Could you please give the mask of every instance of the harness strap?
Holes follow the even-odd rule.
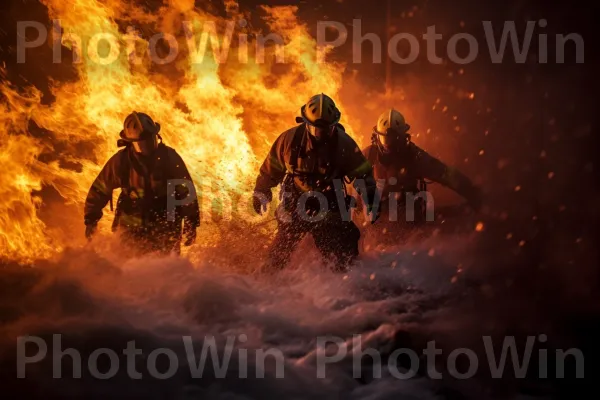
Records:
[[[300,125],[295,131],[290,150],[290,156],[289,163],[291,171],[288,171],[288,174],[296,175],[296,169],[299,164],[300,153],[302,149],[302,140],[304,136],[304,125]],[[327,172],[327,175],[331,175],[334,170],[334,168],[337,163],[335,159],[337,155],[337,143],[338,139],[336,136],[335,142],[330,144],[330,151],[329,155],[330,165]],[[337,124],[343,130],[344,126]]]
[[[128,148],[122,150],[120,158],[120,163],[118,172],[119,182],[121,188],[121,192],[118,198],[114,217],[112,225],[112,231],[115,232],[119,225],[119,221],[121,217],[122,209],[122,202],[124,197],[128,195],[129,183],[129,170],[130,166],[128,152]],[[113,205],[112,194],[111,196],[110,203],[111,207],[111,211],[113,211]],[[121,145],[127,146],[126,141]]]
[[[291,169],[291,173],[294,174],[296,169],[298,165],[298,161],[300,153],[302,141],[303,136],[305,127],[304,125],[299,125],[295,130],[293,139],[291,145],[290,159],[289,162]]]
[[[305,126],[304,124],[297,127],[294,133],[290,149],[290,158],[288,163],[290,167],[287,172],[283,182],[283,186],[291,184],[293,179],[295,176],[308,178],[311,176],[321,176],[321,174],[317,172],[313,173],[297,173],[296,170],[299,164],[300,155],[303,150],[302,144],[305,131]],[[325,176],[332,179],[338,167],[337,157],[338,143],[339,139],[336,134],[334,141],[329,144],[329,152],[328,156],[329,162]],[[343,186],[344,195],[347,196],[346,186]],[[346,183],[350,183],[345,175],[343,179]],[[338,127],[345,131],[345,129],[342,125],[338,124]]]
[[[129,189],[130,183],[129,181],[130,177],[130,166],[128,150],[124,149],[121,155],[119,175],[120,184],[122,189],[125,190]]]

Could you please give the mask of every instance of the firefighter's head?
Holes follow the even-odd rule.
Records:
[[[121,139],[132,144],[135,152],[145,155],[150,155],[155,151],[158,146],[160,137],[159,133],[160,129],[160,124],[154,122],[151,117],[144,113],[140,113],[135,111],[126,117],[124,123],[124,127],[120,134]]]
[[[308,102],[301,108],[302,121],[306,124],[307,129],[312,136],[319,140],[323,140],[332,136],[341,117],[341,113],[331,98],[324,94],[319,94],[310,98]]]
[[[406,122],[404,117],[401,113],[394,109],[390,109],[381,114],[374,129],[374,133],[376,137],[377,143],[381,150],[387,153],[398,151],[400,151],[410,143],[410,134],[408,134],[410,127]]]

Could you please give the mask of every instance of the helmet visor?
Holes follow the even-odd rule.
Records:
[[[376,131],[379,140],[382,146],[387,150],[398,149],[402,146],[407,144],[407,134],[405,133],[389,129],[388,130],[385,135]]]
[[[146,137],[140,140],[132,141],[133,149],[134,147],[135,152],[144,155],[149,155],[153,153],[157,146],[157,140],[156,135],[145,135]]]
[[[333,134],[335,129],[335,125],[327,126],[327,127],[308,124],[307,125],[307,129],[310,134],[318,140],[321,140],[332,136]]]
[[[328,122],[323,120],[318,120],[314,122],[309,121],[307,118],[303,117],[306,126],[309,133],[318,140],[321,140],[332,136],[335,131],[337,125],[337,121],[332,122]]]

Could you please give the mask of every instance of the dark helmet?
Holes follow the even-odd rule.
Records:
[[[158,145],[158,140],[161,139],[159,134],[160,128],[160,124],[154,122],[151,117],[144,113],[133,112],[127,116],[124,122],[124,127],[120,134],[121,139],[127,144],[131,143],[133,146],[135,151],[146,155],[152,153]]]
[[[318,139],[322,139],[327,136],[332,134],[335,127],[339,122],[341,117],[341,113],[333,100],[328,96],[324,94],[319,94],[310,98],[306,104],[301,109],[301,120],[305,123],[310,134]]]

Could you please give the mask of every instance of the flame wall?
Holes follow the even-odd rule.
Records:
[[[248,62],[241,62],[238,35],[252,33],[254,28],[236,29],[228,62],[220,63],[211,56],[210,45],[202,61],[188,52],[188,44],[201,44],[204,23],[214,22],[222,45],[227,24],[244,18],[234,1],[226,2],[227,12],[224,17],[194,8],[194,1],[169,1],[153,12],[129,2],[84,0],[70,2],[43,0],[51,19],[60,20],[64,38],[71,33],[81,38],[84,45],[79,54],[81,63],[75,63],[77,78],[73,81],[53,83],[51,89],[55,100],[49,104],[42,104],[40,92],[32,86],[20,90],[4,79],[1,88],[3,96],[0,124],[0,158],[3,169],[14,173],[2,175],[2,200],[0,207],[0,257],[24,260],[47,257],[66,245],[51,238],[37,214],[39,199],[30,195],[44,185],[52,185],[67,202],[81,207],[91,183],[103,165],[116,150],[115,144],[125,116],[133,110],[144,111],[161,124],[164,141],[180,152],[197,183],[208,184],[221,193],[232,194],[251,190],[260,162],[277,134],[293,125],[298,108],[313,93],[324,92],[336,98],[340,88],[342,69],[333,64],[316,65],[316,41],[309,35],[306,25],[296,19],[297,7],[263,7],[258,11],[267,28],[282,35],[285,41],[285,68],[277,68],[277,49],[273,44],[265,50],[264,62],[256,62],[255,38],[249,36]],[[104,65],[84,47],[95,34],[102,33],[115,37],[123,47],[133,31],[123,31],[123,25],[134,24],[177,37],[181,55],[172,63],[156,67],[149,57],[148,42],[139,34],[136,43],[136,58],[122,51],[111,64]],[[97,54],[110,57],[115,48],[100,40]],[[60,151],[58,160],[41,162],[40,155]],[[29,132],[32,124],[47,134],[35,137]],[[64,45],[77,50],[67,39]],[[72,226],[72,230],[81,230],[81,226]],[[185,26],[194,36],[186,35]]]

